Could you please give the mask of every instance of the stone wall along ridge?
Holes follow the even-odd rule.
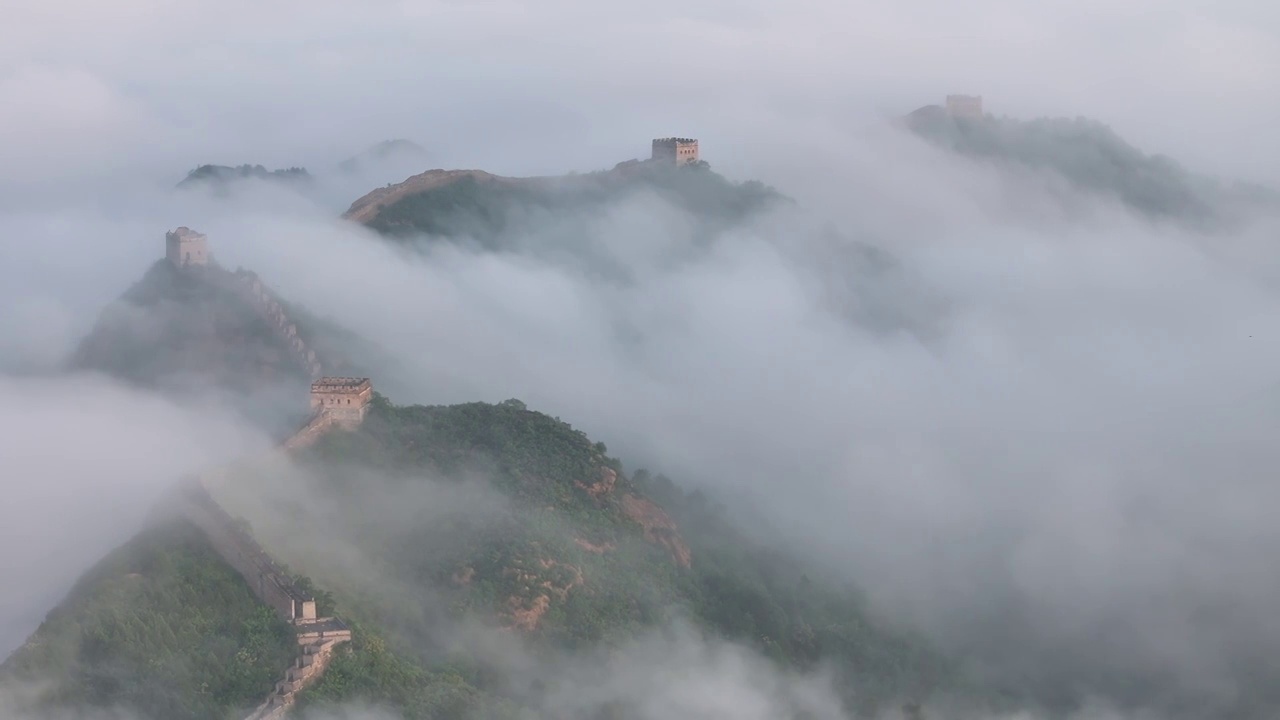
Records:
[[[204,533],[213,549],[245,580],[254,594],[294,627],[300,649],[298,657],[269,695],[245,720],[278,720],[296,703],[298,693],[320,677],[329,663],[336,645],[351,640],[351,629],[338,618],[317,617],[316,599],[298,587],[290,574],[271,557],[244,525],[223,508],[209,492],[209,485],[224,473],[216,469],[190,479],[176,494],[180,513]],[[355,428],[362,421],[373,390],[367,378],[325,378],[315,351],[298,335],[296,323],[289,318],[283,304],[255,273],[241,269],[230,273],[209,259],[206,263],[182,262],[174,263],[183,273],[196,273],[241,298],[258,312],[279,339],[289,348],[292,358],[312,379],[311,417],[305,425],[275,448],[274,452],[287,452],[307,446],[333,427]],[[202,242],[205,236],[185,228],[179,228]],[[335,400],[340,395],[344,401],[339,405]]]

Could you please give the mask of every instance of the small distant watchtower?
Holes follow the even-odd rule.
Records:
[[[945,103],[947,114],[952,117],[983,118],[982,100],[981,96],[957,95],[947,95]]]
[[[340,377],[323,377],[311,384],[311,409],[322,410],[334,418],[341,427],[354,428],[362,422],[367,412],[369,403],[372,397],[372,386],[369,378]]]
[[[207,236],[184,226],[166,233],[166,258],[176,267],[181,267],[198,265],[202,266],[208,264],[209,258],[207,243]]]
[[[652,140],[652,159],[670,162],[676,165],[682,165],[697,162],[699,158],[698,139],[669,137]]]

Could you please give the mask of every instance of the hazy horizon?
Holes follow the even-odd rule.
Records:
[[[886,122],[952,93],[982,95],[987,113],[1018,118],[1082,116],[1102,122],[1143,152],[1167,154],[1192,172],[1280,187],[1280,138],[1264,131],[1280,121],[1280,5],[1258,2],[1044,3],[1034,9],[996,0],[956,7],[941,0],[914,0],[892,9],[819,0],[784,7],[718,0],[609,8],[583,3],[372,2],[358,12],[331,0],[262,4],[124,0],[111,6],[54,0],[12,9],[0,32],[0,386],[13,401],[0,407],[0,456],[13,461],[0,520],[0,654],[20,643],[81,572],[135,531],[150,500],[178,475],[265,444],[215,393],[179,401],[95,375],[57,373],[103,309],[163,255],[164,231],[183,224],[205,233],[222,264],[251,268],[287,299],[364,335],[404,366],[395,403],[521,400],[602,440],[632,469],[643,465],[761,516],[768,534],[863,588],[877,610],[1000,674],[1150,672],[1176,688],[1224,702],[1247,692],[1258,658],[1280,657],[1280,632],[1270,618],[1280,587],[1272,568],[1280,534],[1267,513],[1280,496],[1273,474],[1280,409],[1273,396],[1280,359],[1280,217],[1273,208],[1243,211],[1240,225],[1214,232],[1154,220],[1054,175],[949,155]],[[384,139],[407,138],[426,149],[425,166],[530,175],[588,172],[648,154],[651,138],[697,136],[703,158],[732,181],[759,180],[798,200],[697,246],[689,216],[653,195],[631,196],[587,217],[592,257],[576,257],[551,225],[522,227],[515,250],[491,254],[440,242],[416,257],[337,217],[354,199],[411,171],[385,165],[343,177],[334,166]],[[198,164],[304,166],[321,180],[312,196],[253,181],[224,198],[172,188]],[[701,652],[734,668],[723,688],[763,684],[761,659],[684,642],[640,641],[638,657]],[[592,272],[599,258],[628,270],[623,279]],[[883,268],[864,260],[868,246],[889,259]]]

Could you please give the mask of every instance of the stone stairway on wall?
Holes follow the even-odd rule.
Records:
[[[207,279],[240,298],[255,310],[271,329],[278,339],[289,348],[291,358],[307,375],[311,380],[318,380],[323,374],[323,367],[314,349],[310,348],[302,337],[298,334],[297,325],[288,315],[283,304],[264,282],[253,272],[239,268],[232,273],[214,264],[199,266]]]
[[[327,667],[336,646],[351,639],[351,630],[341,619],[329,617],[318,617],[315,599],[296,585],[293,579],[246,530],[209,493],[209,484],[224,475],[222,470],[214,470],[198,476],[182,488],[179,508],[184,516],[203,531],[214,549],[248,584],[257,597],[275,610],[280,617],[293,625],[299,645],[298,657],[269,695],[245,720],[276,720],[283,717],[296,702],[299,693],[320,678]],[[306,426],[278,446],[274,452],[285,452],[313,441],[322,433],[334,425],[327,410],[320,408]]]
[[[185,517],[202,530],[217,553],[243,577],[257,597],[294,626],[300,654],[264,702],[244,720],[276,720],[283,717],[296,702],[298,693],[321,677],[333,655],[334,648],[352,638],[350,628],[338,618],[317,617],[316,600],[297,586],[293,579],[209,492],[209,481],[218,479],[223,472],[214,470],[197,477],[177,493],[178,508]],[[315,351],[298,335],[296,323],[289,318],[281,302],[254,273],[239,268],[233,273],[219,267],[208,252],[206,236],[184,227],[167,234],[167,257],[180,271],[195,273],[239,297],[256,310],[276,335],[289,349],[292,358],[312,380],[311,417],[303,427],[273,450],[286,453],[312,443],[333,427],[353,428],[361,422],[373,389],[367,378],[323,378],[323,367]]]

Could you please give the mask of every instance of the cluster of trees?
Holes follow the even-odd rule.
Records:
[[[519,630],[529,654],[548,659],[547,667],[579,653],[615,648],[683,617],[703,633],[748,645],[787,669],[834,668],[848,709],[871,711],[940,689],[965,690],[964,673],[918,638],[884,626],[868,613],[856,589],[826,580],[801,558],[745,534],[710,499],[642,470],[628,475],[603,445],[556,418],[528,410],[521,402],[399,407],[377,394],[369,417],[358,431],[329,433],[299,458],[321,477],[316,493],[344,506],[344,514],[324,526],[329,539],[350,543],[401,583],[394,602],[368,596],[368,585],[319,587],[305,576],[298,580],[319,599],[321,614],[336,612],[354,625],[354,642],[341,646],[329,670],[301,699],[301,717],[320,717],[336,705],[353,701],[387,707],[407,718],[518,718],[559,678],[552,670],[529,686],[510,683],[501,671],[458,646],[434,646],[433,630],[466,622],[512,626],[512,608],[533,608],[540,594],[549,600],[536,622]],[[150,529],[97,565],[0,673],[12,679],[56,679],[40,702],[46,707],[119,706],[146,718],[223,718],[261,701],[296,652],[291,632],[206,545],[198,530],[176,521]],[[364,502],[417,482],[429,493],[462,486],[464,478],[482,477],[490,495],[505,499],[482,512],[466,506],[437,512],[427,521],[392,521]],[[625,493],[650,500],[672,515],[693,555],[691,568],[675,563],[668,549],[650,542],[619,500]],[[424,598],[421,607],[404,601],[413,596]],[[611,717],[628,717],[623,708],[613,708]]]
[[[391,238],[422,234],[474,242],[488,249],[515,247],[524,238],[541,234],[589,243],[589,239],[574,237],[590,233],[590,219],[612,204],[650,192],[686,211],[708,231],[735,224],[783,199],[777,192],[756,181],[734,183],[711,170],[705,161],[678,167],[657,163],[634,162],[622,164],[612,170],[558,178],[512,181],[500,178],[461,177],[453,182],[404,197],[383,207],[368,225]]]
[[[259,164],[255,165],[244,164],[235,167],[207,164],[191,170],[183,180],[177,184],[181,188],[204,183],[221,184],[239,179],[254,178],[295,183],[300,182],[308,182],[313,178],[304,167],[293,167],[270,170]]]
[[[352,490],[357,467],[377,467],[389,482],[436,482],[422,478],[474,477],[477,472],[513,501],[510,507],[482,520],[467,511],[412,527],[348,528],[353,537],[359,532],[364,552],[385,560],[398,579],[416,578],[424,593],[443,594],[456,621],[464,617],[500,624],[511,606],[529,607],[538,594],[549,595],[550,603],[535,629],[525,633],[533,652],[567,652],[620,645],[677,617],[691,618],[703,631],[751,646],[787,669],[810,669],[824,662],[837,669],[850,709],[872,710],[905,697],[921,697],[942,687],[957,693],[967,688],[962,670],[919,638],[884,625],[871,616],[856,589],[826,580],[802,558],[749,537],[716,505],[699,493],[686,493],[668,478],[641,470],[628,477],[603,446],[562,421],[527,409],[521,402],[399,407],[376,395],[369,418],[358,432],[327,435],[303,457],[348,504],[379,490],[367,474],[359,475],[360,490]],[[313,705],[359,699],[388,702],[411,718],[454,717],[453,701],[487,709],[527,700],[503,687],[488,672],[442,650],[391,640],[352,644],[308,698]],[[680,568],[665,549],[645,540],[640,527],[621,510],[618,500],[624,492],[651,499],[673,516],[694,557],[691,568]],[[337,592],[345,610],[358,619],[361,634],[374,627],[411,627],[412,618],[388,616],[386,608],[362,607],[358,597]],[[619,473],[612,492],[592,494],[587,488],[601,479],[604,466]],[[453,581],[462,567],[469,572],[464,586]],[[579,539],[607,551],[584,549]]]
[[[33,711],[120,708],[144,717],[192,720],[222,720],[260,704],[296,656],[297,646],[291,627],[255,598],[243,580],[213,552],[197,529],[183,522],[176,521],[150,528],[105,558],[80,580],[63,603],[50,613],[31,639],[0,666],[0,684],[38,682],[45,688],[33,700]]]

